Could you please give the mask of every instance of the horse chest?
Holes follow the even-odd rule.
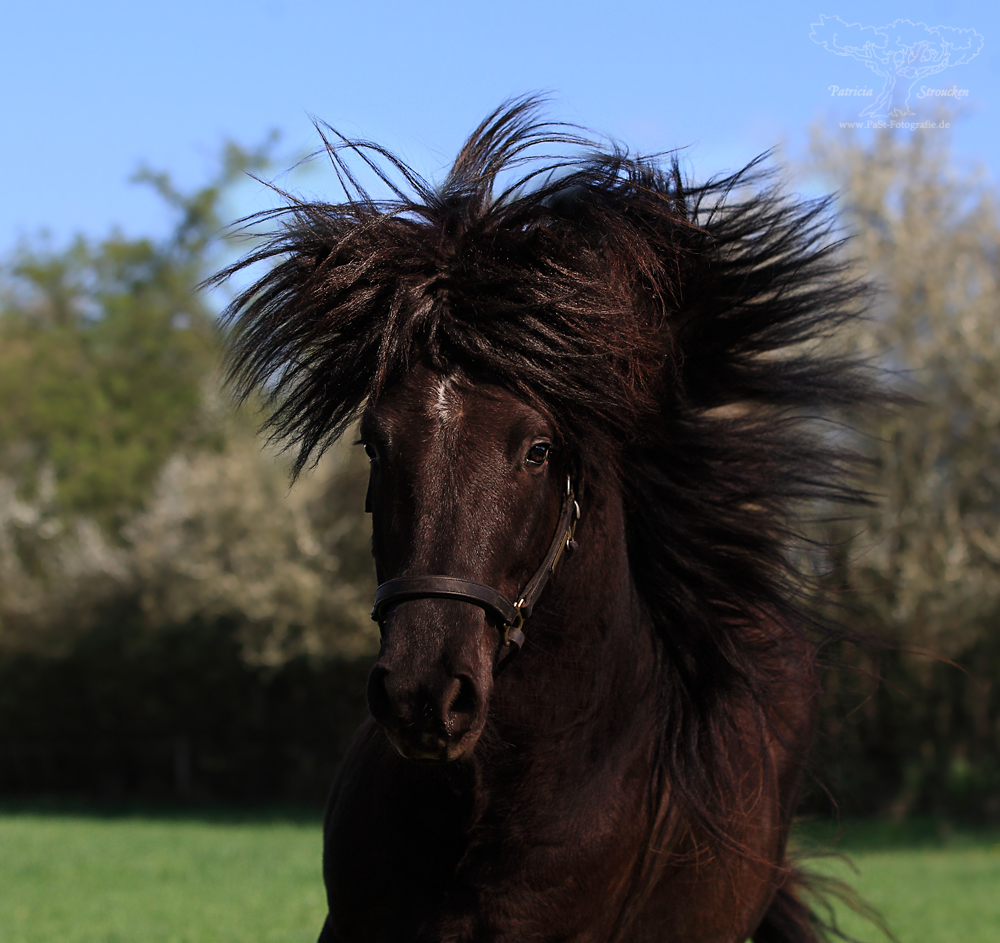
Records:
[[[570,940],[587,943],[612,939],[613,925],[627,906],[634,864],[649,836],[646,795],[650,761],[641,750],[591,770],[588,777],[544,776],[534,767],[523,781],[475,785],[457,770],[416,767],[390,754],[379,732],[371,728],[362,733],[345,768],[354,771],[350,778],[337,784],[328,815],[324,866],[331,911],[330,927],[323,943],[400,943],[407,940],[478,941]]]

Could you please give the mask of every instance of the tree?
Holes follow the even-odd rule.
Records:
[[[337,449],[288,488],[289,464],[244,431],[232,434],[222,452],[175,453],[165,465],[148,506],[125,526],[130,573],[147,630],[226,618],[236,624],[244,659],[251,664],[278,665],[298,655],[347,658],[369,655],[378,648],[378,631],[369,616],[375,585],[370,553],[370,527],[363,510],[369,468],[361,450]]]
[[[39,469],[51,468],[55,484],[55,500],[62,512],[87,514],[113,530],[145,500],[164,461],[178,448],[221,445],[214,418],[204,407],[206,389],[213,381],[218,356],[217,329],[213,314],[195,288],[213,263],[212,243],[222,226],[220,204],[227,186],[266,161],[267,147],[250,152],[229,143],[217,178],[189,195],[177,191],[167,174],[141,170],[136,179],[154,187],[178,213],[178,224],[167,240],[129,239],[117,233],[99,241],[79,237],[62,251],[46,245],[22,246],[9,267],[0,317],[0,471],[30,493],[37,485]]]
[[[903,650],[920,649],[935,655],[929,659],[898,651],[886,653],[884,667],[892,682],[860,712],[871,767],[886,766],[890,781],[872,792],[899,810],[966,807],[1000,813],[1000,514],[1000,219],[996,194],[985,182],[956,171],[944,131],[900,133],[886,130],[864,144],[849,130],[836,139],[816,133],[813,148],[817,167],[839,186],[844,211],[856,234],[853,248],[859,264],[880,288],[865,334],[857,339],[860,349],[894,371],[898,384],[920,403],[885,415],[862,445],[877,452],[875,492],[878,502],[862,532],[842,528],[833,541],[843,550],[839,577],[864,620],[863,628],[888,636]]]

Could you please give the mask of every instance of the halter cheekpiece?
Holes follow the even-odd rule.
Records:
[[[388,580],[378,585],[370,618],[381,625],[389,608],[404,601],[425,598],[455,599],[479,606],[502,627],[504,647],[513,647],[497,666],[497,672],[519,651],[525,639],[522,629],[564,553],[569,555],[576,549],[575,530],[580,517],[580,509],[574,495],[571,478],[567,476],[566,491],[555,535],[541,564],[514,602],[491,587],[475,581],[443,575],[407,576]]]

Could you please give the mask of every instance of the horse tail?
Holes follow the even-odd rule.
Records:
[[[751,938],[754,943],[829,943],[835,939],[847,943],[861,943],[839,928],[832,902],[836,900],[875,926],[892,943],[899,943],[879,912],[865,901],[847,884],[834,878],[808,871],[786,863],[785,876],[761,922]],[[810,899],[808,904],[803,897]]]

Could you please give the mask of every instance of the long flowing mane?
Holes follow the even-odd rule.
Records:
[[[785,198],[758,161],[734,175],[696,186],[683,178],[676,159],[632,157],[621,147],[596,145],[570,127],[542,122],[537,101],[529,98],[502,105],[473,133],[441,186],[432,186],[380,146],[328,136],[325,144],[346,196],[340,204],[289,200],[287,207],[245,220],[248,227],[270,226],[265,243],[216,279],[257,263],[269,263],[267,274],[233,300],[227,314],[231,335],[230,377],[243,395],[262,388],[271,401],[269,428],[296,450],[296,473],[346,430],[368,402],[418,362],[487,379],[544,408],[555,420],[583,487],[612,484],[623,489],[632,577],[658,637],[663,716],[660,763],[710,833],[725,835],[724,798],[734,776],[717,746],[737,703],[754,705],[762,731],[773,705],[773,652],[787,643],[821,638],[825,630],[809,613],[800,537],[803,508],[860,498],[844,474],[848,459],[819,419],[859,405],[873,392],[863,370],[833,351],[826,339],[860,314],[865,288],[847,278],[827,200],[799,202]],[[352,171],[350,160],[361,160],[394,194],[387,201],[372,198]]]

